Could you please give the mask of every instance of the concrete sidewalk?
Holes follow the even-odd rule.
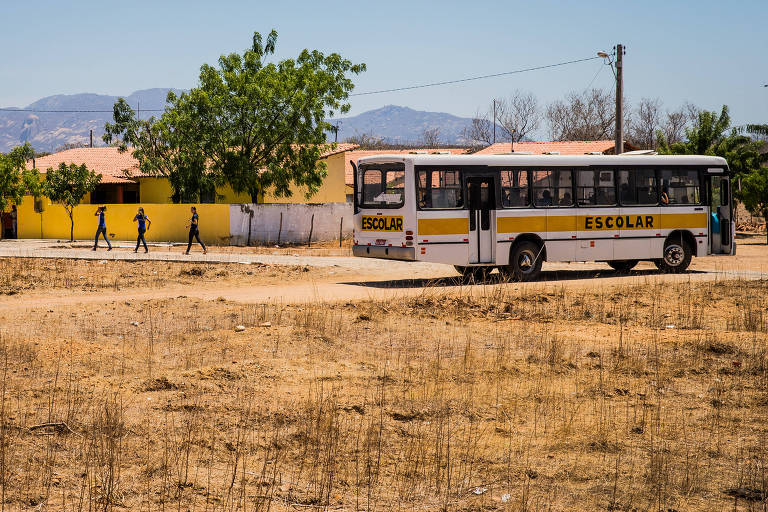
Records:
[[[303,249],[297,249],[295,254],[261,254],[249,253],[247,249],[224,247],[208,247],[208,254],[203,254],[199,245],[193,246],[189,255],[185,255],[186,244],[156,243],[149,243],[149,253],[144,253],[143,247],[134,254],[135,242],[129,241],[112,241],[112,250],[108,252],[105,244],[101,241],[97,251],[92,250],[93,241],[84,240],[71,243],[52,240],[4,240],[0,241],[0,257],[100,260],[189,262],[214,264],[222,263],[286,265],[318,267],[342,267],[356,269],[376,269],[382,266],[382,260],[359,258],[348,256],[316,256],[302,253]],[[401,266],[405,269],[416,270],[417,267],[437,266],[447,268],[445,265],[417,262],[387,261],[387,268],[391,270]]]

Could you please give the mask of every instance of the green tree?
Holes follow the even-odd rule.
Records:
[[[74,227],[73,214],[74,208],[79,205],[83,197],[94,190],[103,176],[88,169],[85,164],[79,166],[75,164],[66,165],[63,161],[57,169],[48,168],[42,192],[52,201],[61,203],[70,218],[70,241],[73,241],[73,231]]]
[[[252,47],[243,52],[220,56],[217,67],[205,64],[201,67],[198,86],[180,96],[170,93],[165,111],[159,119],[137,121],[132,111],[124,101],[115,104],[114,123],[107,124],[104,139],[107,144],[119,139],[124,149],[131,144],[143,172],[168,177],[177,196],[209,189],[227,182],[235,191],[249,193],[254,200],[269,187],[278,196],[291,196],[291,184],[307,186],[308,196],[317,191],[326,175],[324,162],[318,162],[326,146],[326,133],[331,127],[325,120],[349,111],[348,96],[353,87],[349,74],[359,74],[365,70],[365,64],[354,64],[335,53],[325,55],[318,51],[303,50],[296,59],[268,63],[266,59],[275,52],[277,33],[273,30],[264,42],[259,32],[253,34]]]
[[[763,166],[747,175],[742,178],[741,183],[741,189],[739,196],[746,208],[752,212],[760,215],[768,222],[768,167]],[[766,234],[768,244],[768,228]]]
[[[726,159],[732,172],[738,177],[743,177],[755,170],[760,168],[765,159],[765,155],[761,153],[762,143],[753,139],[742,130],[730,126],[730,117],[728,107],[723,105],[721,112],[699,111],[697,120],[691,128],[686,129],[686,140],[669,144],[662,132],[657,132],[659,143],[658,153],[663,154],[691,154],[719,156]]]
[[[22,202],[24,195],[29,194],[35,195],[39,194],[39,173],[35,170],[26,170],[26,161],[34,157],[34,149],[26,142],[23,146],[16,147],[6,155],[0,154],[0,215],[11,203],[18,204]],[[2,238],[2,229],[0,229],[0,238]]]
[[[172,191],[171,199],[175,204],[187,199],[198,198],[201,193],[214,189],[217,184],[221,184],[221,180],[205,170],[205,155],[187,142],[186,136],[173,128],[168,122],[175,115],[168,111],[160,118],[151,117],[145,120],[138,120],[134,111],[122,97],[113,106],[113,123],[106,123],[103,139],[106,143],[117,145],[119,152],[132,151],[134,157],[139,161],[141,172],[147,175],[163,177],[169,180]],[[175,95],[169,95],[169,102],[175,99]]]

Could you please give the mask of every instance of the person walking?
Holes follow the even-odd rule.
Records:
[[[94,242],[93,251],[97,251],[98,246],[99,237],[101,234],[108,245],[108,251],[112,250],[111,244],[107,236],[107,231],[105,221],[105,216],[106,206],[101,204],[97,209],[94,215],[98,217],[98,225],[96,233]]]
[[[184,227],[189,227],[189,231],[188,246],[185,254],[189,254],[194,237],[201,246],[203,250],[203,254],[207,254],[207,249],[205,245],[201,240],[199,234],[199,217],[196,211],[196,207],[192,206],[191,209],[192,216],[190,220],[190,224]]]
[[[151,225],[151,220],[146,215],[143,208],[139,206],[138,213],[134,217],[133,221],[138,223],[138,234],[136,247],[134,253],[138,252],[139,247],[142,242],[146,253],[148,253],[148,249],[146,241],[144,235]]]
[[[13,239],[18,239],[18,217],[17,206],[14,204],[11,209],[10,215],[11,221],[11,231],[12,229],[11,235]]]

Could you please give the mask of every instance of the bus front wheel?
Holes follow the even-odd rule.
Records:
[[[638,260],[615,260],[611,261],[607,261],[608,265],[616,271],[623,274],[629,273],[638,263]]]
[[[504,276],[519,281],[531,281],[536,279],[540,275],[542,264],[542,252],[541,247],[532,242],[523,242],[513,247],[510,257],[510,263],[504,270]]]
[[[690,264],[693,254],[691,249],[685,241],[673,241],[669,240],[664,247],[663,258],[654,260],[654,263],[660,271],[667,273],[681,273],[685,271]]]

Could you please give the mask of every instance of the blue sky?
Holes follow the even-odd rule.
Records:
[[[688,101],[711,110],[728,103],[735,123],[768,122],[768,54],[768,3],[764,0],[622,2],[620,7],[608,2],[422,1],[293,2],[164,0],[109,3],[86,1],[1,1],[0,106],[22,106],[47,95],[86,92],[126,95],[138,89],[157,87],[194,87],[201,63],[214,63],[220,54],[247,48],[253,32],[278,29],[278,59],[296,55],[303,47],[338,52],[354,62],[365,62],[369,70],[355,80],[358,92],[487,74],[593,56],[599,50],[610,50],[617,41],[626,45],[625,93],[630,102],[645,97],[660,98],[669,109]],[[592,86],[613,88],[611,71],[596,60],[555,69],[429,89],[352,98],[352,114],[389,104],[470,116],[494,97],[504,96],[516,89],[535,92],[542,104],[588,86],[598,72]]]

